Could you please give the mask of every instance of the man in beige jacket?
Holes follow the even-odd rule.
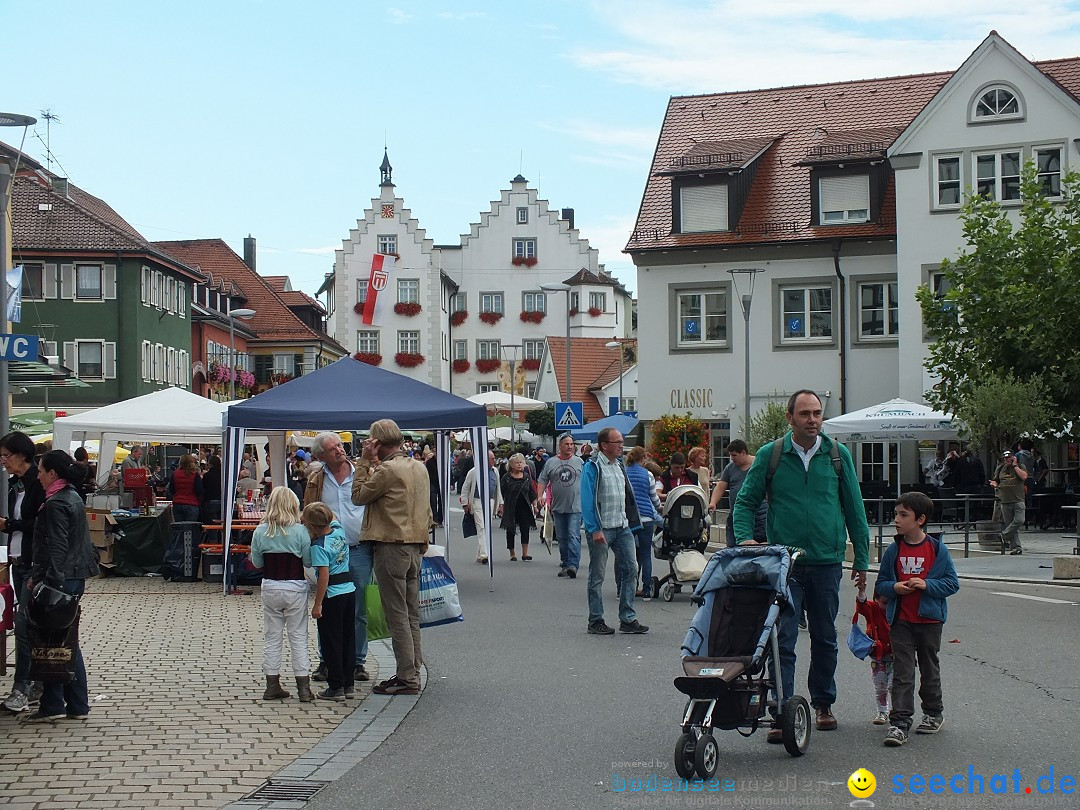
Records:
[[[359,539],[373,543],[374,570],[397,664],[396,674],[373,687],[373,693],[415,695],[419,693],[419,667],[422,661],[419,615],[419,583],[421,559],[427,548],[432,518],[429,497],[429,477],[423,464],[410,458],[400,450],[404,437],[394,420],[382,419],[371,424],[370,438],[363,443],[362,455],[354,474],[352,496],[354,504],[366,506]]]

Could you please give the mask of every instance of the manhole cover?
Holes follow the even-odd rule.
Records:
[[[277,780],[271,779],[243,798],[248,799],[275,801],[308,801],[329,783],[325,782],[302,780]]]

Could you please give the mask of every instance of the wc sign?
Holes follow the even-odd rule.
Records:
[[[0,334],[0,360],[19,361],[37,361],[39,356],[39,340],[38,336],[11,334]]]

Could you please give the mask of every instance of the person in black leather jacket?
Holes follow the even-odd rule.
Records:
[[[84,505],[78,489],[82,481],[83,471],[65,451],[52,449],[39,459],[38,478],[45,491],[46,500],[35,524],[33,561],[28,589],[32,595],[35,583],[44,582],[69,594],[80,597],[84,590],[86,578],[95,576],[99,570],[96,552],[92,545]],[[39,710],[28,718],[28,722],[54,721],[65,717],[80,720],[87,719],[89,712],[86,671],[80,647],[75,646],[75,677],[70,683],[45,683]]]
[[[44,489],[37,479],[38,470],[35,461],[34,441],[24,433],[14,431],[0,438],[0,460],[9,474],[7,518],[0,518],[0,530],[7,534],[11,580],[20,608],[27,603],[28,593],[25,586],[30,577],[34,528],[38,513],[45,499]],[[29,676],[30,662],[30,645],[25,613],[20,609],[15,616],[16,664],[12,691],[2,704],[5,710],[15,713],[25,712],[29,708],[32,686]]]

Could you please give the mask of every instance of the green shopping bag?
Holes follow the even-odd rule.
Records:
[[[390,634],[382,605],[379,589],[375,582],[366,586],[364,596],[367,608],[367,639],[370,641],[389,638]]]

